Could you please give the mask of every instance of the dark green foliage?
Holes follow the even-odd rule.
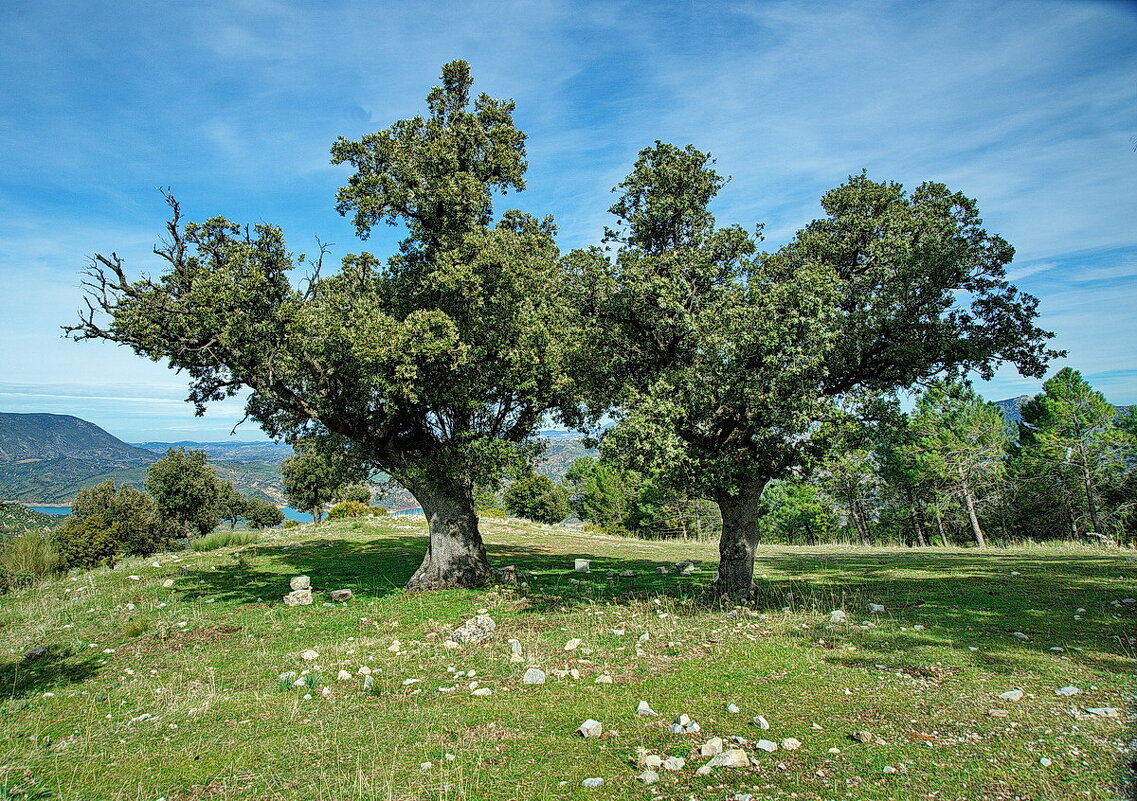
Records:
[[[772,481],[766,485],[761,498],[761,532],[764,541],[792,544],[812,544],[828,542],[837,526],[838,520],[833,508],[822,496],[817,487],[808,482],[794,479]]]
[[[152,496],[126,485],[116,488],[112,480],[92,488],[81,491],[75,498],[72,505],[72,514],[80,518],[97,517],[113,528],[118,545],[118,552],[125,555],[149,555],[168,547],[170,529],[159,513],[158,507]]]
[[[244,514],[250,527],[254,529],[269,528],[279,525],[284,522],[284,514],[280,509],[270,502],[256,498],[247,498],[245,502]]]
[[[326,435],[318,437],[310,437],[296,443],[294,455],[285,459],[281,466],[281,471],[287,500],[294,507],[311,513],[317,524],[323,516],[323,507],[339,495],[341,488],[348,486],[362,486],[357,483],[366,477],[367,471],[357,449],[353,447],[351,442],[341,437]],[[363,486],[368,498],[355,501],[365,506],[370,500],[370,490]]]
[[[371,509],[367,504],[356,501],[343,501],[332,506],[327,515],[327,520],[332,521],[344,519],[364,517],[371,513]]]
[[[118,556],[120,539],[116,524],[107,521],[98,515],[83,517],[71,516],[63,526],[56,532],[55,541],[59,556],[59,566],[63,571],[75,568],[89,569],[101,565],[113,566]]]
[[[150,466],[147,471],[146,488],[156,503],[159,515],[178,535],[190,539],[195,534],[206,535],[220,523],[217,513],[218,502],[222,494],[222,486],[213,470],[207,464],[208,457],[203,451],[168,448],[166,455]]]
[[[247,499],[239,492],[231,482],[218,479],[218,495],[215,509],[217,516],[230,524],[230,528],[234,528],[240,519],[247,516]]]
[[[558,523],[565,519],[571,512],[568,502],[568,490],[555,484],[547,476],[531,473],[517,480],[506,489],[503,499],[507,510],[511,515],[543,523]]]
[[[366,505],[370,505],[372,498],[372,491],[367,485],[359,483],[351,483],[339,487],[334,494],[334,500],[338,502],[353,501]]]

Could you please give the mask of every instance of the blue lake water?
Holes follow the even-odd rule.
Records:
[[[312,522],[314,517],[309,513],[300,511],[290,506],[286,506],[281,509],[284,514],[286,519],[301,522]],[[56,515],[67,515],[71,513],[71,506],[26,506],[26,508],[39,512]]]

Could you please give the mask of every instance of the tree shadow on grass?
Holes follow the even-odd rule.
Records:
[[[51,688],[65,684],[81,682],[96,674],[100,668],[94,656],[86,654],[79,656],[68,649],[56,645],[46,646],[43,653],[0,664],[0,699],[19,699],[39,695]]]

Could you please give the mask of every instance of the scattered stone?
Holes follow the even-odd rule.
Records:
[[[39,646],[29,649],[23,656],[23,662],[27,663],[32,662],[47,655],[49,650],[46,646]]]
[[[368,666],[365,665],[360,667],[357,672],[360,675],[369,675],[372,673],[372,669]]]
[[[586,559],[575,559],[574,566],[574,572],[585,573],[590,572],[590,560]]]
[[[421,683],[422,679],[414,678],[408,678],[402,681],[402,686],[409,686],[417,683]]]
[[[1029,636],[1021,631],[1013,631],[1013,636],[1021,640],[1029,640]]]
[[[998,697],[1002,700],[1013,702],[1016,702],[1020,700],[1024,697],[1024,692],[1019,689],[1013,689],[999,694]]]
[[[308,649],[300,653],[301,658],[307,661],[313,661],[319,658],[319,655],[317,651],[313,649]]]
[[[459,643],[468,642],[476,645],[491,638],[496,627],[496,623],[489,615],[480,614],[462,623],[450,636],[450,640]]]
[[[884,613],[886,610],[885,606],[879,604],[873,603],[868,603],[868,609],[871,614],[877,614]]]
[[[868,743],[873,741],[873,736],[871,732],[862,730],[854,732],[851,736],[853,740],[862,743]]]
[[[488,696],[492,694],[492,689],[488,687],[479,687],[471,692],[471,696],[483,697]]]
[[[1004,718],[1009,717],[1009,713],[1007,710],[999,709],[990,709],[987,713],[988,716],[1000,718]]]
[[[573,638],[566,642],[564,646],[564,651],[574,651],[582,644],[582,640],[577,638]]]
[[[758,715],[752,719],[751,724],[760,728],[764,730],[770,730],[770,725],[766,719],[762,715]]]
[[[352,674],[346,670],[341,669],[336,676],[339,681],[346,681],[352,679]]]
[[[402,648],[401,642],[396,639],[388,646],[387,650],[392,653],[398,653]]]
[[[363,688],[365,691],[369,691],[373,690],[374,686],[374,677],[370,674],[366,674],[364,677]]]
[[[443,642],[444,649],[449,650],[453,650],[460,649],[461,647],[460,643],[450,639],[448,639]]]
[[[281,682],[290,682],[294,681],[297,677],[297,673],[293,671],[282,672],[278,677]]]
[[[641,782],[646,785],[651,785],[659,782],[660,776],[655,770],[647,769],[636,777]]]
[[[337,590],[330,591],[330,597],[333,602],[345,602],[353,599],[354,596],[352,590],[348,589],[341,589]]]
[[[594,777],[592,778],[588,778],[582,781],[582,787],[590,788],[601,787],[604,783],[604,779],[599,777]]]
[[[837,755],[841,753],[840,749],[836,747],[832,747],[826,752],[832,755]]]
[[[685,759],[678,757],[668,757],[663,761],[661,766],[665,769],[671,771],[677,771],[682,769],[686,763]]]
[[[1085,712],[1091,715],[1101,717],[1118,718],[1121,716],[1119,708],[1107,707],[1099,707],[1097,708],[1086,708]]]
[[[635,572],[629,569],[622,571],[619,575],[623,578],[630,578],[635,576]],[[657,779],[658,781],[658,776]]]
[[[926,628],[923,624],[918,624],[913,626],[913,630],[919,632],[923,632]]]
[[[1067,697],[1081,693],[1080,688],[1070,685],[1055,690],[1055,695]]]
[[[1129,605],[1137,604],[1137,599],[1131,598],[1122,599],[1121,603]]]
[[[883,769],[883,773],[888,774],[895,774],[898,772],[896,767],[889,765],[885,765]]]
[[[522,645],[518,640],[514,639],[510,639],[508,642],[511,650],[511,654],[519,656],[522,655]]]
[[[613,679],[610,675],[606,674],[600,674],[594,681],[594,683],[599,684],[613,684]]]
[[[603,732],[602,723],[593,719],[588,719],[577,728],[577,733],[586,738],[600,738]]]
[[[643,760],[645,766],[649,768],[657,768],[662,766],[664,759],[657,755],[646,755]]]
[[[798,739],[791,737],[780,740],[779,744],[782,749],[787,751],[791,751],[800,749],[802,744]]]
[[[1052,760],[1047,757],[1041,757],[1039,760],[1039,764],[1043,767],[1048,767],[1052,765]]]
[[[732,703],[727,706],[727,712],[733,714],[738,714],[741,710],[736,704]]]
[[[714,737],[699,747],[699,752],[701,756],[712,757],[717,755],[723,752],[724,748],[722,739],[718,737]]]
[[[647,701],[640,700],[637,706],[635,713],[636,715],[647,716],[658,716],[658,713],[651,709]]]
[[[721,767],[732,768],[744,768],[749,766],[749,759],[746,753],[741,749],[731,749],[722,752],[714,756],[703,768],[706,768],[708,773],[711,768]]]
[[[1064,647],[1056,646],[1052,646],[1049,650],[1053,652],[1060,653],[1065,651]]]
[[[153,715],[149,713],[144,713],[136,717],[130,719],[127,725],[133,725],[137,723],[148,721],[153,719]]]
[[[847,616],[844,610],[839,609],[837,610],[833,610],[830,614],[829,623],[834,624],[843,624],[847,622]]]
[[[433,762],[428,761],[420,763],[420,770],[427,771],[433,768]]]
[[[659,574],[667,574],[670,572],[668,568],[664,566],[656,567],[656,572]]]
[[[312,591],[307,589],[293,591],[283,597],[284,604],[290,606],[311,605],[313,601]]]
[[[168,579],[163,582],[163,587],[170,588],[174,587],[175,583],[174,579]]]
[[[544,684],[546,681],[546,674],[544,671],[537,668],[529,668],[522,677],[523,684],[535,685]]]
[[[778,750],[778,744],[772,741],[765,739],[760,739],[755,743],[755,747],[768,753],[772,753]]]
[[[310,577],[306,575],[294,577],[289,581],[290,589],[294,591],[303,590],[311,590],[311,584]]]
[[[1012,576],[1019,576],[1022,574],[1018,571],[1011,571],[1010,574]]]
[[[134,581],[139,581],[141,577],[137,575],[130,575],[126,577],[129,578],[127,579]]]

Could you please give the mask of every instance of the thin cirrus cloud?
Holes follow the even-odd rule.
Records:
[[[118,250],[133,275],[161,270],[150,250],[159,241],[167,212],[157,188],[171,186],[190,220],[221,213],[237,221],[280,223],[294,250],[310,250],[317,235],[339,256],[365,247],[383,257],[393,252],[401,231],[383,228],[364,245],[331,207],[347,168],[329,164],[329,145],[340,135],[354,138],[424,110],[423,97],[446,60],[470,60],[478,90],[517,101],[517,124],[528,134],[528,190],[497,203],[556,218],[563,249],[595,244],[611,219],[605,210],[638,151],[658,139],[710,151],[729,182],[713,206],[721,224],[766,225],[766,248],[777,248],[820,212],[819,197],[854,172],[913,186],[934,179],[977,199],[988,229],[1004,235],[1019,252],[1008,276],[1040,300],[1040,325],[1055,331],[1069,363],[1109,388],[1115,402],[1137,402],[1129,311],[1137,300],[1137,156],[1132,149],[1137,16],[1133,6],[1109,2],[723,3],[540,0],[460,4],[212,0],[192,4],[107,2],[97,7],[47,0],[0,7],[7,42],[0,57],[6,92],[0,95],[0,278],[5,289],[0,325],[5,380],[40,385],[84,385],[90,403],[141,410],[148,404],[119,386],[161,386],[152,409],[178,414],[187,429],[233,418],[234,401],[198,420],[178,399],[185,395],[185,378],[108,343],[70,343],[58,329],[76,316],[81,269],[91,253]],[[982,391],[991,398],[1036,391],[1040,382],[1005,371]],[[133,412],[122,424],[145,425]]]

